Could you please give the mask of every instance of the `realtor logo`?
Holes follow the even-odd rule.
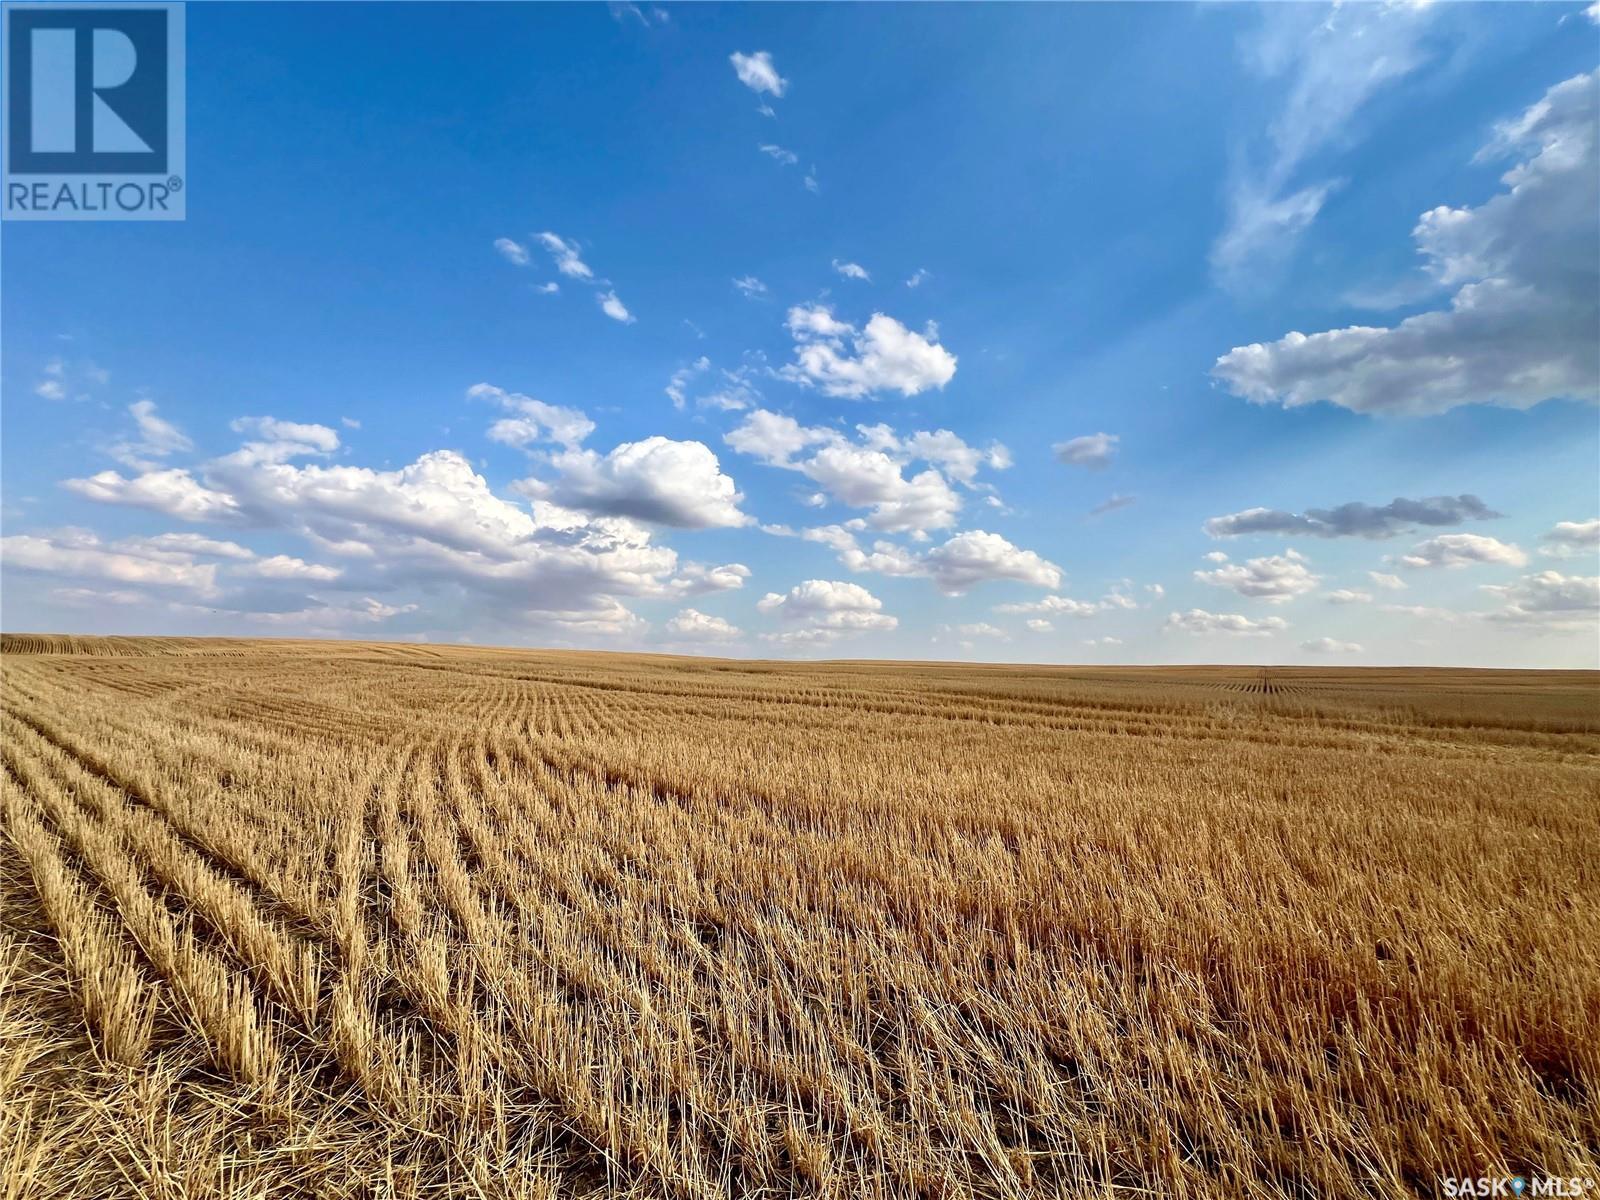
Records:
[[[182,4],[135,4],[101,7],[73,4],[18,4],[4,8],[4,217],[8,219],[87,220],[171,220],[184,218],[184,13]]]

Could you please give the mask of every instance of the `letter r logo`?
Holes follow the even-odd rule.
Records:
[[[7,8],[8,170],[13,173],[86,174],[165,174],[168,163],[168,12],[161,8],[13,8]]]

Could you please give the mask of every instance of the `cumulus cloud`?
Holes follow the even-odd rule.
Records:
[[[669,586],[674,593],[689,596],[740,589],[751,575],[751,570],[742,563],[711,565],[690,562],[683,564]]]
[[[679,640],[698,642],[727,642],[739,639],[742,635],[741,631],[723,618],[706,614],[692,608],[686,608],[667,621],[664,628],[671,637]]]
[[[747,415],[740,425],[725,436],[724,441],[738,452],[752,456],[770,466],[793,467],[793,456],[813,445],[838,443],[844,440],[833,430],[802,426],[792,417],[759,409]]]
[[[257,560],[246,567],[238,568],[237,573],[277,580],[304,580],[325,582],[337,579],[344,573],[339,567],[310,563],[296,557],[285,555],[275,555]]]
[[[758,94],[766,94],[776,97],[782,97],[788,85],[788,81],[780,76],[768,51],[759,51],[748,55],[737,51],[730,55],[730,61],[740,82]]]
[[[1358,654],[1363,652],[1363,647],[1358,643],[1347,641],[1342,641],[1325,636],[1301,642],[1300,648],[1308,652],[1320,654]]]
[[[925,560],[934,584],[940,591],[950,595],[963,594],[978,583],[994,580],[1011,580],[1042,588],[1059,587],[1062,575],[1060,568],[1031,551],[1020,549],[998,534],[977,530],[961,532],[927,553]]]
[[[231,456],[236,461],[281,462],[300,457],[330,455],[340,447],[340,438],[334,429],[320,424],[289,422],[270,417],[242,417],[231,422],[230,427],[234,432],[243,433],[254,437]]]
[[[1491,404],[1523,409],[1553,398],[1595,399],[1600,393],[1600,357],[1594,353],[1594,331],[1600,324],[1600,191],[1600,74],[1599,70],[1558,83],[1521,115],[1500,125],[1479,159],[1515,157],[1515,164],[1501,177],[1506,189],[1475,209],[1441,206],[1423,214],[1413,233],[1430,275],[1440,286],[1457,288],[1449,307],[1414,315],[1391,327],[1354,326],[1308,335],[1294,331],[1276,342],[1236,347],[1219,358],[1212,374],[1232,392],[1253,402],[1294,407],[1324,401],[1365,414],[1434,415],[1465,404]]]
[[[1084,619],[1095,617],[1107,610],[1109,606],[1104,601],[1096,602],[1081,601],[1067,596],[1051,595],[1036,601],[1001,604],[995,607],[995,612],[1009,614],[1038,613]]]
[[[147,557],[170,555],[189,557],[212,557],[244,561],[253,559],[255,555],[251,549],[232,541],[213,539],[195,533],[179,532],[168,532],[154,536],[123,539],[118,546],[136,548],[137,552]]]
[[[732,479],[722,473],[716,455],[700,441],[674,441],[654,435],[638,442],[623,443],[604,456],[588,450],[567,450],[549,459],[559,478],[548,486],[548,497],[560,505],[590,513],[625,517],[681,528],[738,527],[752,522],[738,507],[743,498]]]
[[[857,263],[850,261],[845,261],[835,258],[831,264],[835,272],[845,278],[861,281],[870,281],[870,275],[867,270]]]
[[[578,447],[595,428],[594,424],[581,410],[553,405],[483,382],[471,386],[466,393],[469,398],[489,401],[516,415],[493,423],[488,432],[490,439],[502,444],[524,448],[547,439],[570,450]]]
[[[72,492],[98,502],[142,508],[185,521],[233,521],[241,516],[237,501],[228,493],[204,486],[185,469],[166,469],[145,472],[129,478],[109,469],[86,478],[68,479],[61,486]]]
[[[781,376],[799,384],[819,387],[826,395],[857,399],[892,390],[908,397],[932,388],[942,389],[956,373],[957,358],[937,342],[937,329],[931,325],[920,335],[883,313],[874,313],[862,330],[839,320],[823,305],[793,307],[786,322],[795,342],[795,361],[782,369]]]
[[[1225,562],[1214,553],[1207,556],[1222,563],[1214,570],[1194,572],[1194,578],[1209,585],[1229,588],[1243,596],[1265,600],[1270,603],[1282,603],[1315,589],[1321,578],[1308,570],[1306,557],[1289,548],[1284,554],[1254,558],[1242,563]]]
[[[1438,536],[1419,543],[1408,553],[1399,557],[1398,562],[1407,568],[1425,568],[1436,567],[1457,568],[1475,564],[1492,564],[1524,566],[1528,556],[1518,547],[1487,536],[1468,534],[1448,534]]]
[[[1054,629],[1052,622],[1043,618],[1034,618],[1026,621],[1025,625],[1028,630],[1035,633],[1045,633],[1052,632]]]
[[[1489,619],[1497,622],[1556,630],[1587,630],[1592,636],[1600,627],[1600,577],[1567,576],[1553,570],[1522,576],[1516,583],[1502,586],[1484,585],[1482,590],[1501,599],[1502,608],[1487,615]]]
[[[949,430],[917,431],[901,439],[887,425],[857,426],[854,443],[836,430],[801,426],[794,418],[757,409],[724,438],[728,445],[769,465],[797,471],[821,487],[826,499],[852,507],[870,510],[864,524],[884,532],[908,532],[916,536],[953,525],[963,505],[950,479],[968,488],[983,487],[976,478],[980,468],[1005,469],[1012,464],[1008,450],[997,442],[984,449],[973,447]],[[925,470],[908,475],[905,469],[918,460],[930,464]]]
[[[898,463],[885,452],[848,445],[824,445],[799,467],[805,475],[821,486],[833,500],[851,507],[871,509],[867,521],[872,527],[887,532],[919,532],[953,526],[962,503],[942,474],[931,468],[907,478]]]
[[[1181,613],[1176,611],[1170,614],[1165,624],[1165,629],[1188,632],[1196,635],[1215,634],[1246,637],[1267,637],[1287,629],[1287,623],[1279,617],[1254,619],[1238,614],[1216,614],[1197,608]]]
[[[1367,571],[1368,576],[1375,586],[1387,590],[1405,590],[1409,585],[1397,575],[1374,571]]]
[[[786,594],[769,593],[756,605],[759,611],[777,616],[791,627],[784,633],[763,635],[770,640],[794,644],[825,642],[861,632],[884,632],[898,627],[897,618],[881,612],[882,603],[866,589],[854,583],[811,579],[795,586]]]
[[[597,298],[603,312],[612,319],[626,324],[634,323],[636,319],[617,296],[613,289],[599,294]]]
[[[178,589],[209,597],[217,592],[217,565],[197,562],[189,555],[170,552],[150,553],[136,541],[105,543],[92,531],[68,528],[46,536],[16,535],[0,538],[0,559],[8,570],[19,570],[120,583]]]
[[[1379,539],[1410,531],[1415,525],[1448,526],[1502,516],[1473,494],[1410,499],[1398,497],[1381,507],[1353,501],[1330,509],[1309,509],[1303,514],[1258,507],[1206,520],[1204,531],[1215,538],[1255,534],[1304,535],[1324,538],[1351,537]]]
[[[1554,558],[1594,557],[1600,550],[1600,519],[1592,519],[1585,521],[1560,521],[1549,531],[1542,535],[1541,540],[1544,544],[1539,551],[1541,555]]]
[[[772,158],[780,164],[786,166],[795,165],[798,161],[798,156],[793,152],[779,145],[769,144],[758,144],[758,150]]]
[[[1101,432],[1074,438],[1054,444],[1053,450],[1058,461],[1068,465],[1084,467],[1093,470],[1103,469],[1112,461],[1120,436]]]
[[[1348,589],[1337,589],[1327,593],[1325,597],[1327,602],[1341,605],[1370,603],[1374,599],[1370,592]]]
[[[887,541],[878,541],[870,552],[863,550],[850,530],[834,525],[804,531],[803,538],[829,545],[848,569],[897,576],[930,578],[938,590],[947,595],[959,595],[984,582],[1008,580],[1044,588],[1058,587],[1062,576],[1060,568],[1033,552],[1019,548],[1000,535],[980,530],[958,533],[940,545],[921,554]]]
[[[931,272],[924,268],[918,268],[912,275],[905,280],[905,285],[907,288],[914,289],[919,287],[931,277]]]
[[[481,630],[540,631],[547,639],[636,636],[647,626],[623,599],[678,599],[742,586],[750,571],[742,563],[680,565],[672,548],[655,543],[645,521],[687,527],[746,523],[737,493],[706,446],[657,438],[620,446],[607,456],[584,451],[575,444],[592,428],[585,417],[486,386],[482,394],[539,426],[537,437],[568,448],[535,453],[551,469],[552,481],[531,481],[526,506],[500,497],[460,453],[440,449],[392,471],[320,461],[337,442],[326,428],[266,418],[244,418],[236,428],[251,441],[195,470],[152,470],[129,478],[112,471],[67,483],[68,488],[97,501],[147,508],[197,523],[211,522],[302,537],[318,556],[278,553],[260,559],[240,543],[184,532],[101,544],[90,535],[7,543],[7,568],[187,590],[207,600],[206,611],[312,631],[367,618],[341,602],[285,607],[284,587],[337,583],[343,594],[369,592],[397,614],[413,601],[389,593],[420,588],[456,622]]]

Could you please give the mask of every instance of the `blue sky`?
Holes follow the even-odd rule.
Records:
[[[1087,6],[191,6],[188,13],[188,219],[181,223],[7,223],[3,237],[3,619],[6,629],[335,636],[783,655],[1085,662],[1306,662],[1595,667],[1600,616],[1600,331],[1595,9],[1579,5]]]

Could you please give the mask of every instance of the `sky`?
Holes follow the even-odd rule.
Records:
[[[1600,3],[1445,5],[189,5],[186,221],[8,223],[0,231],[0,623],[8,630],[420,640],[755,656],[1105,663],[1387,664],[1600,667]]]

